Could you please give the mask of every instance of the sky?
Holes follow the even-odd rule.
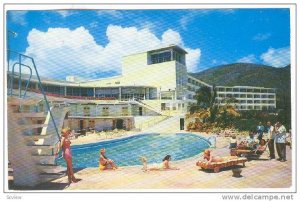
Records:
[[[290,64],[290,10],[285,8],[265,9],[197,9],[175,10],[73,10],[7,11],[7,19],[6,23],[8,36],[8,48],[15,51],[28,55],[34,58],[40,75],[58,79],[64,79],[69,75],[90,79],[114,76],[122,74],[122,57],[128,55],[174,44],[179,45],[188,52],[186,60],[188,72],[199,72],[220,65],[235,63],[251,63],[262,64],[278,68]],[[12,64],[15,59],[12,55],[10,59]]]

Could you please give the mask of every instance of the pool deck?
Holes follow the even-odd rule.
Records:
[[[246,162],[246,167],[242,167],[242,177],[238,178],[232,177],[232,173],[231,169],[226,169],[222,170],[218,173],[208,172],[200,170],[195,164],[201,157],[201,154],[184,160],[172,162],[173,166],[180,168],[180,170],[156,171],[143,172],[140,166],[121,167],[117,170],[113,170],[99,171],[98,168],[87,168],[80,170],[76,170],[75,175],[79,180],[77,183],[72,183],[69,187],[67,177],[63,177],[47,183],[38,186],[34,189],[42,190],[86,191],[115,191],[119,192],[126,191],[179,191],[195,191],[199,192],[224,190],[228,189],[231,190],[237,189],[239,191],[243,189],[260,188],[264,189],[271,188],[284,188],[286,192],[292,186],[292,174],[291,149],[287,147],[287,162],[280,162],[276,160],[268,160],[268,152],[264,153],[259,160],[253,160]],[[222,156],[229,156],[229,151],[228,146],[229,142],[229,138],[221,137],[217,137],[217,148],[212,150],[214,154]],[[103,140],[98,135],[92,134],[92,135],[73,140],[72,144],[83,144]],[[208,136],[210,135],[200,134],[203,136]],[[131,133],[126,136],[131,136]]]

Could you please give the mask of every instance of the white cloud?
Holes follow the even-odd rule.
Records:
[[[174,44],[182,46],[183,44],[183,42],[179,33],[172,30],[173,29],[169,29],[163,33],[162,38],[162,43],[163,45],[167,45]]]
[[[290,47],[285,47],[276,49],[272,48],[269,48],[267,52],[263,53],[260,57],[263,61],[266,64],[275,67],[283,67],[289,64],[290,64]]]
[[[75,14],[75,11],[71,10],[57,10],[56,13],[57,13],[61,16],[65,18],[66,17],[68,17]]]
[[[254,54],[249,54],[251,55],[248,55],[237,60],[238,63],[255,63],[257,60]]]
[[[26,50],[26,54],[34,57],[36,61],[40,74],[45,76],[62,78],[68,75],[75,75],[88,78],[94,78],[98,75],[107,72],[115,72],[121,75],[121,61],[123,56],[138,52],[141,52],[165,46],[171,44],[181,45],[188,52],[187,57],[187,65],[188,71],[196,72],[200,59],[201,49],[192,49],[184,46],[182,39],[179,33],[169,29],[163,33],[161,39],[157,37],[148,29],[138,29],[135,27],[125,27],[109,25],[106,32],[108,42],[106,46],[102,46],[96,43],[93,37],[88,30],[82,27],[72,30],[65,28],[50,28],[45,32],[40,31],[35,29],[31,30],[27,38],[29,46]]]
[[[272,36],[271,35],[270,33],[260,33],[256,35],[252,38],[254,41],[263,41],[268,39]]]
[[[9,15],[11,18],[9,19],[11,19],[13,23],[19,24],[23,26],[25,26],[27,24],[26,19],[26,17],[27,11],[9,11]]]
[[[190,72],[197,72],[198,68],[198,64],[200,63],[201,51],[199,48],[195,49],[185,48],[185,50],[189,53],[186,56],[186,61],[187,71]]]
[[[60,15],[65,18],[72,15],[76,13],[75,11],[71,10],[57,10],[56,12]]]
[[[98,13],[97,14],[100,16],[107,16],[105,15],[119,19],[123,18],[123,13],[122,15],[121,11],[115,10],[100,10],[96,12]]]

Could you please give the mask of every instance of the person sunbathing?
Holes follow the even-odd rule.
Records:
[[[141,162],[143,163],[143,167],[142,169],[145,173],[145,171],[149,171],[166,170],[179,170],[179,168],[175,167],[174,167],[170,165],[171,157],[172,156],[168,155],[167,156],[166,155],[162,161],[162,163],[156,164],[151,164],[151,165],[149,168],[147,162],[147,158],[145,157],[140,157]]]
[[[203,162],[207,162],[209,164],[213,162],[223,162],[224,160],[224,158],[219,156],[214,156],[212,155],[210,150],[205,150],[204,153],[203,158],[205,161]]]

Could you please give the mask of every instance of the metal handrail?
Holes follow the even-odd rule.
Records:
[[[8,53],[14,53],[18,55],[18,60],[17,65],[18,63],[20,67],[19,68],[20,73],[19,78],[19,95],[21,99],[20,92],[21,88],[20,84],[21,80],[21,66],[25,66],[29,68],[31,71],[32,74],[32,70],[30,66],[23,64],[22,63],[22,57],[29,59],[33,65],[36,75],[38,79],[38,83],[41,91],[43,95],[44,99],[46,103],[47,109],[48,110],[52,121],[54,125],[57,136],[59,140],[60,141],[61,141],[59,132],[55,122],[54,118],[50,109],[50,106],[44,91],[39,74],[38,73],[34,59],[31,57],[12,50],[8,50],[7,49]],[[25,91],[23,99],[24,99],[26,94],[27,89],[26,87]],[[10,95],[12,96],[12,89],[13,87],[11,83],[11,93]],[[14,74],[14,72],[12,72],[12,77],[15,75]],[[11,81],[12,83],[13,78],[12,78]],[[15,62],[14,66],[16,64]]]
[[[30,66],[20,63],[16,62],[16,64],[15,62],[12,68],[12,77],[10,81],[11,89],[11,96],[12,94],[13,87],[14,71],[15,65],[19,65],[19,73],[20,71],[19,78],[19,98],[21,98],[21,66],[27,67],[30,71],[30,75],[28,81],[27,79],[27,83],[24,91],[23,100],[26,96],[26,93],[31,79],[32,77],[32,70]]]

